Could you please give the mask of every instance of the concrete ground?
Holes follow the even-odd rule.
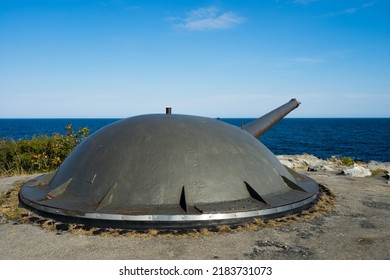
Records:
[[[0,223],[0,259],[159,259],[295,259],[390,259],[390,186],[385,179],[379,175],[363,178],[351,178],[344,176],[321,172],[307,172],[303,170],[298,171],[308,175],[331,190],[337,196],[335,211],[311,221],[299,221],[274,227],[261,228],[255,231],[247,231],[196,237],[185,236],[175,237],[160,236],[140,237],[127,237],[123,236],[111,237],[77,235],[69,233],[50,231],[45,230],[37,226],[4,221]],[[4,192],[17,182],[28,179],[28,177],[0,178],[0,191]]]

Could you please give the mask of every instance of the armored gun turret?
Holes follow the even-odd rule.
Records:
[[[234,225],[246,223],[258,218],[265,219],[299,211],[310,207],[319,195],[319,185],[308,177],[296,173],[282,165],[273,154],[257,139],[278,121],[300,104],[293,98],[291,101],[258,119],[246,125],[242,129],[215,119],[195,116],[172,114],[170,109],[164,114],[143,115],[120,120],[93,133],[70,154],[57,171],[34,179],[21,186],[20,199],[24,205],[41,213],[63,221],[77,222],[105,227],[117,227],[135,229],[147,229],[152,228],[173,229],[210,227],[222,224]]]

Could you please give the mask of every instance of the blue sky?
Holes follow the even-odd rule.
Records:
[[[217,117],[257,117],[295,97],[303,103],[289,117],[390,117],[390,0],[346,0],[182,1],[128,1],[124,0],[76,1],[36,1],[0,0],[0,118],[50,117],[125,117],[142,114],[163,112],[170,105],[175,113]]]

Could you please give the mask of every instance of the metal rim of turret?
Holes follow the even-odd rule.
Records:
[[[71,216],[67,215],[60,210],[49,208],[23,201],[24,204],[31,210],[37,212],[40,216],[49,218],[61,222],[79,224],[101,228],[117,228],[133,230],[163,229],[166,230],[188,230],[204,228],[214,228],[222,225],[231,226],[235,226],[244,225],[259,220],[268,220],[283,217],[289,214],[295,214],[307,209],[319,198],[316,194],[314,197],[298,203],[293,206],[289,205],[280,207],[266,211],[262,210],[258,211],[241,212],[225,214],[201,214],[196,216],[192,215],[155,215],[151,216],[145,215],[137,216],[91,213],[86,213],[80,216]]]
[[[293,210],[299,210],[303,207],[312,203],[318,198],[318,194],[314,194],[312,197],[292,204],[266,209],[262,209],[243,212],[222,213],[214,214],[203,214],[193,215],[189,214],[177,215],[128,215],[116,214],[94,213],[76,213],[69,215],[69,212],[65,210],[44,206],[21,197],[21,201],[25,204],[40,211],[58,215],[69,216],[76,218],[111,220],[134,222],[186,222],[209,221],[226,221],[244,218],[255,218],[268,217],[277,214],[284,214]]]
[[[152,228],[161,229],[194,229],[204,227],[210,228],[221,225],[235,226],[252,222],[258,219],[265,220],[282,217],[288,214],[296,214],[311,207],[319,199],[322,194],[320,188],[319,191],[308,198],[294,203],[273,208],[225,213],[189,215],[188,214],[174,215],[129,215],[96,213],[83,213],[44,206],[25,198],[19,194],[19,199],[22,204],[31,210],[36,212],[42,216],[46,216],[63,222],[74,223],[80,223],[93,226],[122,228],[136,230],[143,230]],[[315,181],[306,176],[300,175],[300,177],[315,183]],[[39,180],[38,176],[35,180]]]

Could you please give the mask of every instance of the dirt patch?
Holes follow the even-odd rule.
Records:
[[[385,210],[390,211],[390,203],[383,202],[379,202],[371,200],[365,200],[361,201],[363,205],[364,205],[371,208],[381,209]]]
[[[185,234],[179,232],[170,234],[160,231],[154,231],[142,233],[135,233],[125,229],[98,229],[50,221],[45,222],[40,216],[25,222],[6,219],[4,213],[0,211],[4,221],[0,226],[0,259],[102,259],[131,260],[135,259],[148,260],[173,259],[177,260],[212,259],[228,260],[237,259],[267,259],[354,260],[361,259],[390,260],[390,225],[387,221],[389,212],[381,202],[388,202],[390,188],[386,181],[375,177],[357,178],[349,178],[326,172],[313,172],[309,174],[304,170],[299,170],[301,174],[308,175],[337,195],[337,199],[331,198],[333,206],[318,217],[298,215],[270,221],[258,220],[254,223],[235,228],[222,226],[217,229],[204,229],[202,233],[192,232]],[[0,178],[0,192],[6,191],[21,178],[7,179],[10,183],[6,186]],[[51,230],[45,230],[44,227],[55,228]],[[313,209],[308,209],[306,213],[310,214]],[[366,201],[367,207],[361,201]],[[323,206],[329,206],[328,202]]]
[[[358,245],[366,246],[368,245],[372,245],[376,242],[375,241],[369,238],[357,238],[357,241]]]
[[[286,243],[279,242],[267,240],[259,240],[255,242],[253,248],[253,252],[249,253],[250,254],[245,254],[248,258],[252,259],[267,258],[267,256],[271,255],[275,257],[276,255],[276,259],[307,259],[312,254],[309,249],[299,246],[286,244]]]

